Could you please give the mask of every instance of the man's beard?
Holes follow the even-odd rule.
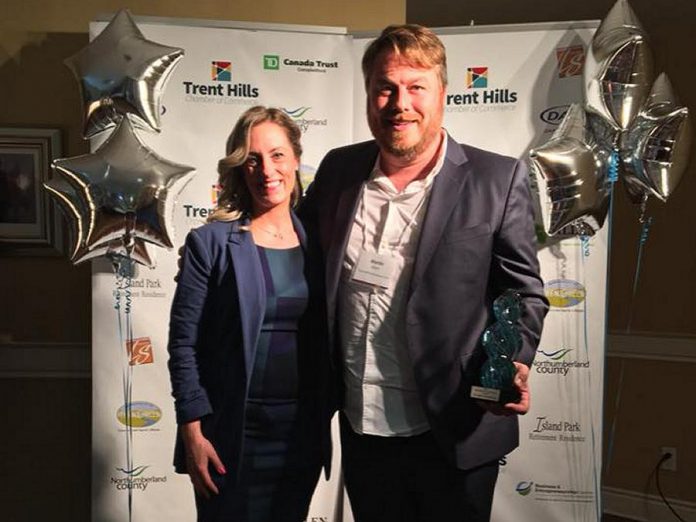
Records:
[[[394,156],[408,161],[412,161],[422,153],[436,140],[439,135],[441,127],[441,119],[439,124],[435,124],[436,120],[431,120],[430,124],[424,131],[420,138],[416,143],[409,145],[403,144],[403,140],[398,133],[385,131],[385,129],[389,129],[389,124],[384,122],[384,120],[380,115],[376,133],[373,123],[369,122],[372,133],[381,149]],[[392,115],[387,119],[393,119]],[[415,125],[420,123],[419,119]]]

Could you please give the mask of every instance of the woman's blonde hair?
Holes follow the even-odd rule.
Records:
[[[219,185],[219,193],[216,207],[210,215],[207,221],[230,221],[245,216],[250,216],[252,211],[252,203],[251,196],[245,181],[243,166],[247,159],[249,153],[250,133],[252,128],[260,123],[269,122],[277,124],[285,131],[298,163],[302,153],[301,141],[301,132],[299,128],[286,113],[279,109],[260,106],[254,106],[241,115],[237,121],[227,141],[226,150],[227,156],[218,161]],[[290,203],[294,207],[303,193],[298,170],[295,174],[295,184]]]

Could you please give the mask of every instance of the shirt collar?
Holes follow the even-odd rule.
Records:
[[[445,130],[441,129],[442,140],[438,152],[437,161],[425,178],[413,181],[406,186],[402,193],[418,192],[430,187],[435,177],[440,171],[443,165],[447,150],[448,136]],[[379,166],[380,162],[380,154],[378,154],[368,179],[368,183],[373,182],[380,187],[391,192],[396,192],[388,178],[381,170]]]

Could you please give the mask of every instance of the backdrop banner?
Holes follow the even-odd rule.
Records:
[[[365,98],[360,65],[361,54],[370,37],[349,35],[340,29],[253,24],[225,27],[213,23],[171,20],[138,22],[148,40],[185,49],[185,55],[171,77],[164,92],[161,134],[138,131],[141,140],[168,160],[194,166],[197,173],[172,206],[176,234],[174,251],[153,248],[156,269],[137,267],[132,290],[133,345],[127,346],[120,340],[114,303],[114,277],[106,261],[93,262],[93,521],[128,521],[128,487],[132,488],[132,520],[194,521],[193,492],[188,477],[173,473],[172,458],[176,426],[168,376],[166,348],[170,305],[175,287],[176,253],[188,230],[202,224],[216,201],[217,161],[224,155],[225,141],[240,113],[255,104],[282,107],[303,130],[302,175],[306,187],[324,154],[331,148],[370,138],[365,119]],[[608,224],[588,241],[575,237],[560,240],[546,237],[539,226],[539,255],[551,307],[531,374],[532,408],[520,421],[520,448],[503,458],[494,504],[493,521],[600,520],[601,412],[603,385]],[[444,126],[456,140],[523,159],[531,148],[545,142],[561,120],[570,103],[582,101],[582,63],[597,22],[438,29],[447,49],[449,78]],[[340,482],[340,450],[337,438],[334,445],[334,472],[330,481],[321,479],[307,521],[353,521]],[[123,374],[132,371],[132,459],[127,458]],[[540,215],[550,207],[545,194],[539,194],[531,178]],[[96,21],[90,28],[94,38],[106,25]]]

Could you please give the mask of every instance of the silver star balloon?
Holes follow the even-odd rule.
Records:
[[[132,251],[128,252],[121,239],[109,241],[104,244],[99,244],[90,249],[85,246],[85,229],[82,223],[87,223],[89,219],[89,213],[87,204],[83,197],[65,179],[55,176],[43,184],[44,186],[62,211],[69,226],[69,234],[71,247],[70,258],[75,265],[97,257],[106,257],[111,259],[116,256],[129,257],[134,261],[150,268],[154,267],[154,262],[145,242],[140,239],[135,239]]]
[[[141,239],[159,246],[172,248],[172,211],[173,200],[193,175],[193,168],[166,160],[158,155],[139,140],[129,120],[123,119],[109,138],[94,153],[54,161],[54,168],[70,182],[84,200],[88,211],[88,217],[83,220],[85,246],[90,249],[96,245],[117,239],[123,239],[127,247],[132,246],[132,239]]]
[[[537,176],[540,188],[545,190],[547,198],[547,208],[542,213],[546,230],[549,235],[566,234],[592,235],[602,227],[608,210],[609,196],[609,189],[607,181],[607,172],[612,150],[595,138],[593,127],[602,123],[590,120],[591,115],[586,114],[580,105],[574,103],[567,112],[561,124],[549,141],[530,151],[531,167]]]
[[[637,17],[626,0],[618,0],[595,33],[585,64],[585,101],[587,110],[598,114],[617,130],[624,130],[628,128],[648,95],[654,77],[652,52],[647,41],[646,34]]]
[[[665,202],[676,188],[688,164],[693,132],[689,117],[689,109],[680,104],[666,74],[662,73],[656,80],[648,98],[632,125],[622,138],[621,157],[626,171],[624,177],[630,195],[635,199],[652,195]]]
[[[89,138],[116,125],[124,115],[130,116],[138,127],[160,131],[161,96],[166,82],[184,53],[182,49],[159,44],[146,39],[136,25],[127,10],[121,10],[98,36],[87,46],[66,60],[66,64],[73,72],[79,82],[83,104],[84,136]]]

